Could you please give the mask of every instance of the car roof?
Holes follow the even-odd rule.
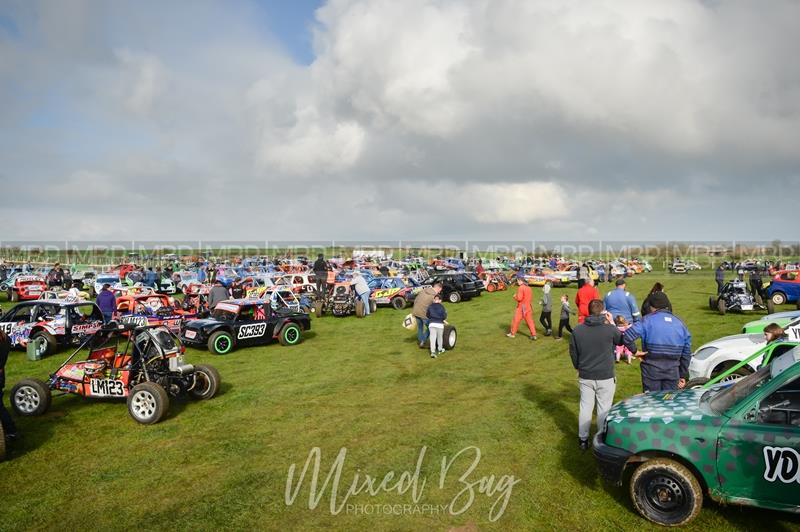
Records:
[[[771,377],[774,378],[800,362],[800,346],[798,346],[781,355],[770,364]]]
[[[90,304],[90,305],[94,305],[94,303],[90,301],[78,301],[62,299],[48,299],[44,300],[34,300],[21,302],[17,304],[14,308],[22,306],[30,306],[38,304],[53,304],[61,306],[74,306]]]

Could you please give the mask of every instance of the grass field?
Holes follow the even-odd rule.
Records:
[[[484,295],[470,302],[446,306],[460,334],[458,348],[433,361],[416,346],[414,335],[400,327],[404,312],[383,308],[367,319],[325,317],[316,320],[301,346],[250,348],[220,358],[204,351],[188,350],[188,361],[215,364],[223,378],[222,394],[207,403],[173,402],[168,418],[156,426],[141,426],[132,421],[123,402],[89,402],[76,397],[56,398],[47,416],[18,420],[24,439],[0,467],[0,529],[220,529],[445,530],[470,524],[484,530],[630,530],[654,528],[634,512],[626,491],[602,484],[590,452],[580,452],[576,443],[578,389],[565,342],[542,337],[535,344],[522,335],[513,340],[505,337],[514,307],[510,291]],[[473,483],[486,476],[518,478],[501,518],[491,523],[490,512],[500,493],[489,496],[475,491],[474,504],[457,516],[446,511],[388,515],[384,506],[373,506],[370,516],[345,509],[333,516],[328,489],[315,510],[308,509],[309,476],[291,507],[283,499],[291,463],[301,469],[312,447],[322,452],[321,485],[341,448],[347,449],[338,498],[340,504],[355,474],[383,477],[389,472],[414,472],[422,446],[426,447],[419,480],[427,479],[417,509],[450,504],[464,487],[459,476]],[[719,336],[736,333],[753,315],[719,315],[708,310],[707,299],[714,285],[710,271],[678,277],[655,272],[635,277],[628,285],[640,302],[654,281],[663,281],[677,313],[691,329],[695,347]],[[706,499],[704,510],[688,529],[800,530],[800,516],[747,508],[721,507]],[[68,355],[65,351],[38,363],[28,362],[22,352],[14,352],[7,367],[9,386],[24,376],[44,377]],[[638,366],[617,365],[617,401],[641,391]],[[358,494],[347,502],[355,505],[412,504],[412,493],[395,493]],[[480,464],[469,473],[474,453],[456,458],[440,489],[440,462],[471,446],[481,449]],[[575,289],[554,289],[556,299],[565,291],[573,298]],[[465,505],[463,493],[453,508]]]

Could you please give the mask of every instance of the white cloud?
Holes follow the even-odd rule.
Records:
[[[124,104],[127,109],[136,114],[145,115],[150,113],[155,99],[165,91],[166,75],[165,68],[160,60],[154,55],[134,52],[128,49],[121,49],[114,52],[121,65],[121,77],[120,81]]]

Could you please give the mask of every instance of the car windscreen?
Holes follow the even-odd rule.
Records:
[[[72,306],[71,311],[76,319],[85,320],[103,320],[102,314],[97,306],[88,302],[87,304]]]
[[[713,388],[704,394],[702,400],[707,401],[710,408],[716,415],[721,415],[762,386],[771,379],[771,372],[769,366],[764,366],[754,373],[736,381],[733,385],[719,388]]]

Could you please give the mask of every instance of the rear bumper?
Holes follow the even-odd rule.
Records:
[[[607,445],[603,442],[605,433],[599,433],[595,435],[593,442],[593,454],[597,462],[600,475],[605,481],[617,486],[622,485],[625,466],[632,453],[625,450]]]

